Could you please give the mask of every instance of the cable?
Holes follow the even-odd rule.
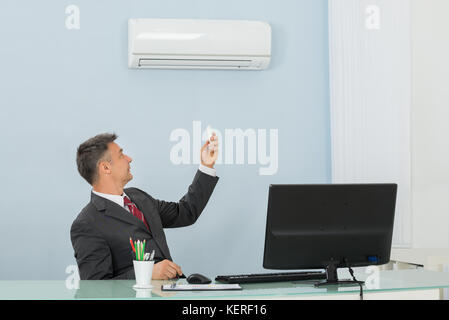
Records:
[[[363,300],[363,289],[362,282],[359,281],[355,278],[353,270],[349,265],[349,264],[346,258],[344,259],[347,269],[348,267],[351,276],[354,282],[358,283],[360,287],[360,300]]]
[[[352,277],[354,282],[358,283],[360,287],[360,300],[363,300],[363,290],[362,283],[359,281],[357,281],[354,275],[354,273],[351,267],[348,266],[349,271]]]

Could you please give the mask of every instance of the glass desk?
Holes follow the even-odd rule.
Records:
[[[79,281],[79,289],[73,288],[74,282],[66,284],[65,280],[23,280],[21,281],[0,281],[0,299],[42,300],[103,299],[218,299],[226,300],[231,299],[359,299],[359,286],[331,286],[324,288],[315,288],[313,284],[317,281],[303,281],[249,284],[241,284],[243,290],[235,291],[208,291],[174,292],[161,291],[161,284],[170,284],[175,281],[153,281],[153,289],[133,289],[134,280],[87,280]],[[363,287],[364,299],[440,299],[440,289],[449,287],[449,273],[437,272],[421,269],[416,270],[396,270],[380,271],[376,274],[356,273],[356,278],[361,281],[371,277]],[[340,279],[350,278],[346,272],[339,270]],[[186,283],[185,279],[179,279],[178,283]]]

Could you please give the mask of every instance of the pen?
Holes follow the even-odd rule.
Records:
[[[138,260],[141,260],[141,243],[139,239],[137,245],[138,243],[138,250],[137,248],[138,252]]]
[[[143,241],[141,241],[140,244],[140,259],[142,262],[143,258]]]

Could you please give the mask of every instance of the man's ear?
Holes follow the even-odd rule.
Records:
[[[98,173],[99,171],[100,175],[102,174],[106,174],[106,175],[111,173],[111,164],[107,161],[101,161],[99,164]]]

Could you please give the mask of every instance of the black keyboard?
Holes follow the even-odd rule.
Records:
[[[326,275],[325,272],[319,271],[306,271],[302,272],[275,273],[255,274],[230,275],[218,276],[214,280],[231,284],[251,283],[274,282],[288,281],[311,280],[315,280],[326,279]]]

